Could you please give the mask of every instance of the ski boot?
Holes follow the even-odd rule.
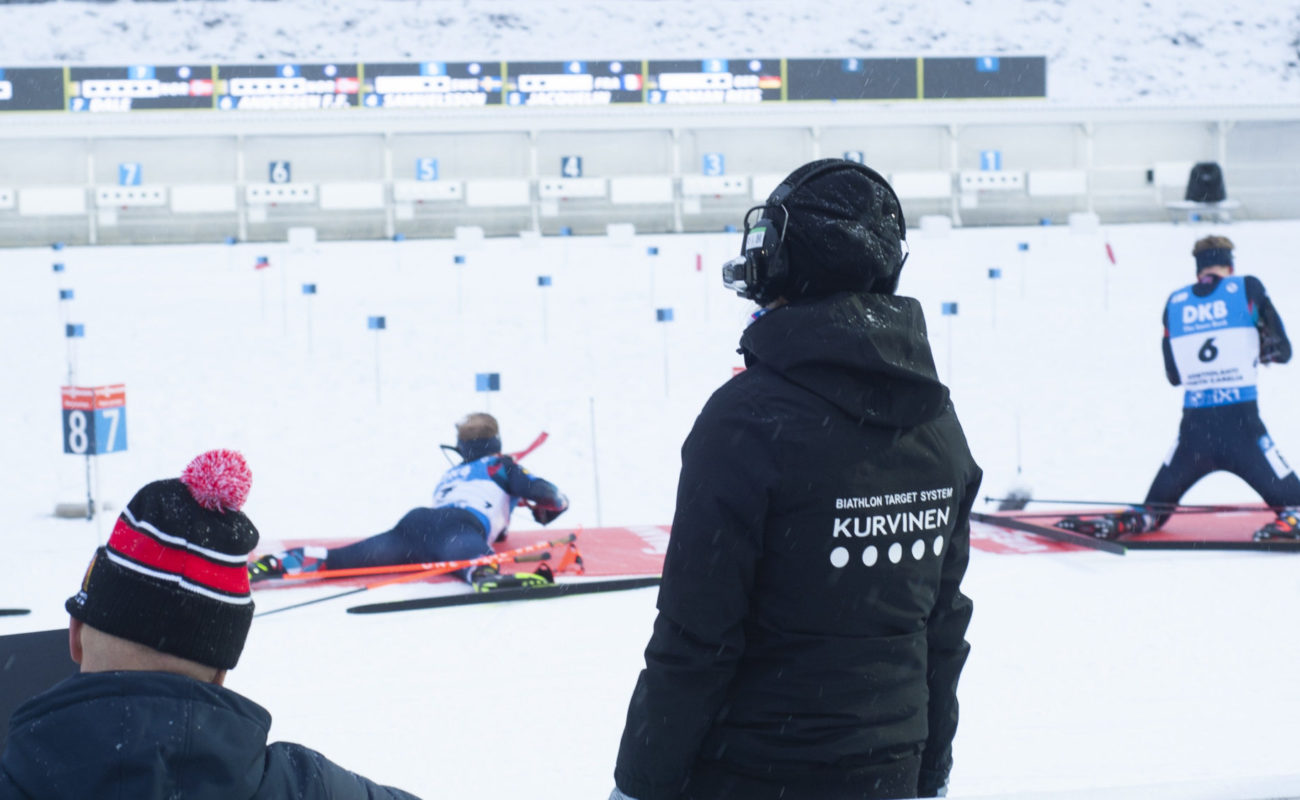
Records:
[[[1300,511],[1290,509],[1282,512],[1273,520],[1263,526],[1253,534],[1253,540],[1259,542],[1281,540],[1295,541],[1300,540]]]
[[[248,566],[250,583],[273,578],[279,578],[287,574],[314,572],[322,568],[327,550],[319,547],[298,547],[274,555],[266,554]]]
[[[495,565],[476,568],[469,578],[475,592],[488,592],[503,589],[529,589],[554,584],[554,573],[547,564],[541,563],[535,572],[517,572],[509,574],[501,574]]]
[[[265,580],[282,577],[286,571],[280,559],[276,555],[266,554],[248,565],[248,575],[250,583],[254,583]]]
[[[1101,515],[1095,517],[1069,516],[1063,518],[1056,523],[1056,527],[1106,540],[1110,540],[1122,536],[1141,533],[1148,529],[1147,515],[1134,511],[1118,513]]]

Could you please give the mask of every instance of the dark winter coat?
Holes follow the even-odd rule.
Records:
[[[378,785],[335,764],[317,752],[292,743],[265,743],[272,718],[265,709],[232,691],[178,675],[156,672],[105,672],[74,675],[22,705],[11,718],[9,739],[0,764],[0,800],[265,800],[289,798],[296,800],[414,800],[412,794]]]
[[[700,414],[682,449],[683,464],[654,630],[629,708],[615,775],[619,789],[638,800],[672,798],[830,800],[934,794],[947,780],[957,719],[956,685],[969,648],[964,639],[972,604],[958,589],[969,559],[969,512],[981,479],[944,386],[937,380],[919,303],[908,297],[845,293],[775,309],[751,324],[740,341],[749,368],[716,391]]]

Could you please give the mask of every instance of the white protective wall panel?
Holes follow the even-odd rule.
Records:
[[[396,180],[394,184],[394,201],[400,203],[413,203],[459,201],[464,197],[463,182],[454,180],[419,181],[417,180]]]
[[[1083,170],[1031,170],[1028,174],[1028,195],[1033,196],[1066,196],[1085,195],[1087,191],[1087,173]]]
[[[607,194],[607,183],[605,178],[541,178],[538,183],[538,190],[540,199],[556,199],[554,200],[604,198]]]
[[[165,187],[159,186],[139,185],[141,186],[101,186],[96,188],[95,197],[96,206],[100,208],[150,207],[166,207],[168,194]]]
[[[749,180],[747,176],[721,176],[687,175],[682,177],[682,195],[688,197],[743,195],[749,191]]]
[[[322,183],[319,187],[319,207],[324,210],[378,210],[385,208],[385,199],[384,184],[380,182],[356,181],[344,181],[346,182]]]
[[[671,177],[665,176],[626,176],[609,178],[609,196],[612,204],[670,204],[675,199]]]
[[[20,216],[56,216],[85,215],[87,208],[86,191],[81,187],[34,187],[24,188],[19,191],[18,205]]]
[[[1175,162],[1156,162],[1153,166],[1154,185],[1163,188],[1185,188],[1189,181],[1190,173],[1196,162],[1186,161],[1179,161]]]
[[[234,186],[227,184],[178,185],[170,188],[170,208],[175,213],[234,213],[237,209],[237,194]]]
[[[890,182],[899,199],[939,199],[951,197],[953,192],[952,174],[947,171],[934,171],[898,172],[889,177]]]
[[[784,179],[786,174],[768,173],[751,176],[751,196],[755,201],[764,202]]]
[[[530,182],[526,179],[500,179],[496,180],[466,181],[466,205],[472,207],[501,207],[530,205],[531,199]]]

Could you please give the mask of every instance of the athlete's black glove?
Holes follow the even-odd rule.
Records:
[[[540,524],[546,525],[555,520],[558,516],[564,512],[564,508],[555,509],[533,505],[530,506],[534,520]]]

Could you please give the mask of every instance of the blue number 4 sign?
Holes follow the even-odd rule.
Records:
[[[118,164],[118,185],[123,186],[137,186],[141,185],[142,175],[141,163],[136,162],[126,162]]]

